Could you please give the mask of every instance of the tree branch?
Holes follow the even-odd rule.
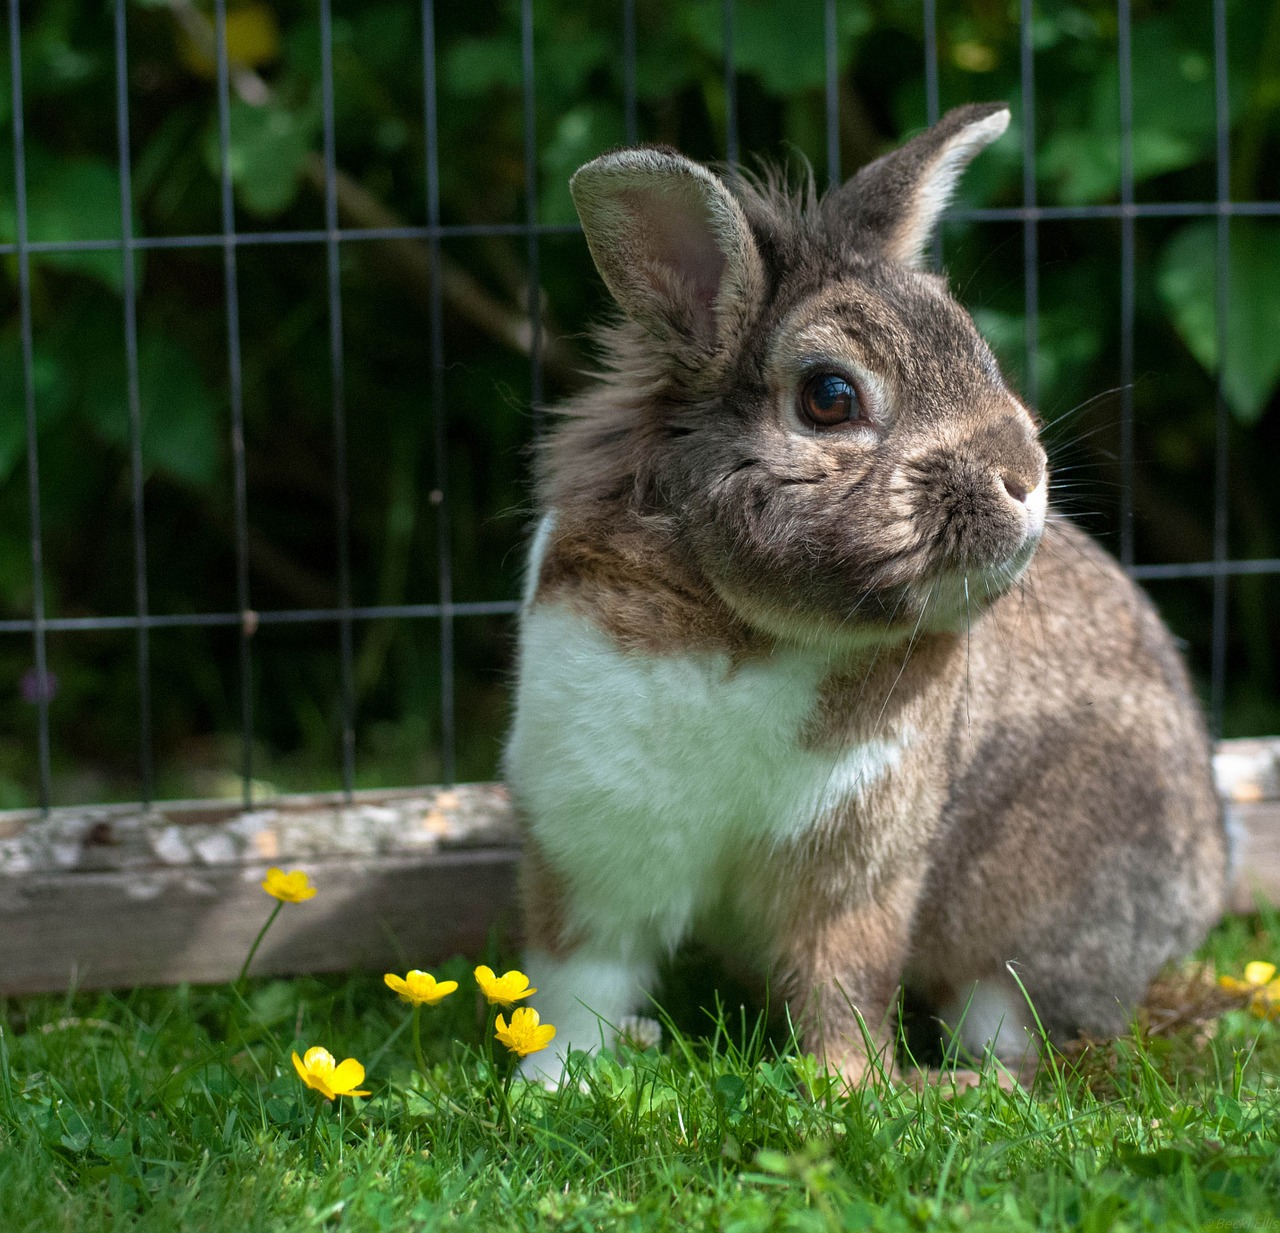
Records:
[[[533,331],[528,315],[496,299],[471,274],[442,254],[440,260],[440,292],[447,310],[502,344],[525,355],[531,354]],[[429,311],[433,264],[428,246],[414,239],[388,240],[376,246],[381,264],[423,312]],[[394,229],[407,225],[350,175],[338,169],[334,185],[340,218],[358,228]],[[541,356],[545,374],[565,390],[580,388],[586,382],[584,360],[564,336],[552,332],[543,320]],[[186,36],[211,60],[216,59],[216,36],[212,21],[188,0],[168,0],[168,7]],[[229,65],[231,86],[245,103],[258,108],[271,101],[271,87],[252,69],[232,59]],[[327,183],[322,156],[312,151],[305,162],[304,176],[310,187],[323,195]]]

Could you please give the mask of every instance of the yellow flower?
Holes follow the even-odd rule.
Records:
[[[1276,965],[1267,962],[1255,961],[1246,965],[1244,972],[1245,979],[1250,985],[1265,986],[1272,982],[1277,970]]]
[[[1244,980],[1225,975],[1218,978],[1219,986],[1231,992],[1249,995],[1248,1009],[1256,1016],[1262,1018],[1280,1018],[1280,978],[1276,978],[1277,966],[1267,962],[1255,961],[1245,965]]]
[[[1225,975],[1218,977],[1219,986],[1232,992],[1241,993],[1252,993],[1267,986],[1274,978],[1277,970],[1274,964],[1254,961],[1246,965],[1244,972],[1244,980]]]
[[[528,977],[523,973],[513,969],[498,977],[489,966],[481,965],[475,969],[474,974],[481,991],[490,1004],[506,1007],[537,992],[536,988],[529,986]]]
[[[538,1012],[531,1007],[519,1007],[513,1011],[510,1025],[505,1024],[502,1014],[497,1015],[495,1038],[508,1049],[521,1057],[544,1049],[556,1035],[556,1028],[549,1024],[540,1024]]]
[[[310,884],[306,873],[300,869],[287,873],[275,866],[268,870],[265,880],[261,884],[262,889],[269,895],[283,902],[298,903],[308,900],[316,894],[316,888]]]
[[[298,1075],[307,1086],[317,1091],[326,1099],[331,1101],[340,1096],[366,1096],[370,1094],[368,1090],[356,1090],[365,1077],[365,1070],[362,1064],[354,1058],[348,1058],[337,1064],[334,1058],[324,1047],[312,1046],[301,1059],[295,1050],[292,1054],[292,1060]]]
[[[253,68],[275,61],[280,53],[280,34],[278,22],[270,7],[265,4],[251,4],[226,14],[225,22],[227,55],[233,69],[238,66]],[[193,72],[211,80],[216,74],[215,28],[212,22],[208,22],[196,33],[181,28],[178,34],[178,50],[183,63]]]
[[[419,970],[411,970],[402,978],[390,973],[384,975],[384,983],[404,1001],[414,1006],[434,1005],[456,990],[458,986],[457,981],[448,981],[438,982],[433,975]]]

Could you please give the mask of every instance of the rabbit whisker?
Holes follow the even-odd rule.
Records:
[[[1135,383],[1127,383],[1101,391],[1087,398],[1069,410],[1045,419],[1045,429],[1051,429],[1062,424],[1072,417],[1077,415],[1089,407],[1110,396],[1135,388]]]

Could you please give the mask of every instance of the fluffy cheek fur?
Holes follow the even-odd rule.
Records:
[[[759,454],[709,490],[691,491],[680,531],[701,572],[711,580],[729,605],[748,623],[783,636],[806,625],[843,627],[848,633],[856,625],[882,628],[893,620],[914,570],[901,568],[901,563],[918,549],[906,494],[891,493],[887,476],[876,472],[869,457],[848,451],[802,456],[782,445]]]
[[[1032,439],[1011,454],[1015,463],[931,452],[900,467],[876,468],[855,454],[831,461],[825,472],[797,479],[795,474],[759,461],[735,474],[704,501],[696,501],[683,531],[704,573],[715,582],[726,602],[747,622],[781,637],[829,637],[837,631],[846,639],[874,641],[885,633],[908,634],[927,621],[931,629],[971,617],[1014,584],[1029,562],[1044,525],[1046,483],[1039,446]],[[1029,492],[1012,480],[1016,497],[1004,488],[1001,472],[1036,477]]]

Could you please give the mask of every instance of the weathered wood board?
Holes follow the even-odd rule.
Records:
[[[169,803],[144,811],[121,805],[56,810],[46,819],[33,812],[0,813],[0,993],[225,980],[233,978],[272,905],[258,886],[270,864],[306,869],[320,892],[313,900],[285,908],[255,961],[254,974],[421,966],[459,952],[476,953],[494,928],[513,933],[517,923],[514,888],[519,843],[506,791],[492,784],[357,794],[348,804],[333,796],[286,797],[245,813],[223,802]],[[1261,901],[1280,905],[1280,740],[1223,742],[1215,766],[1237,847],[1230,910],[1247,913]]]
[[[259,887],[269,865],[306,869],[319,893],[306,903],[286,906],[254,960],[254,974],[283,974],[384,966],[409,968],[460,952],[477,952],[493,928],[515,930],[514,883],[519,846],[505,790],[499,785],[463,785],[456,788],[358,794],[351,804],[326,796],[291,797],[245,813],[221,803],[176,803],[146,810],[117,806],[52,811],[52,815],[0,814],[0,993],[232,979],[274,903]]]

